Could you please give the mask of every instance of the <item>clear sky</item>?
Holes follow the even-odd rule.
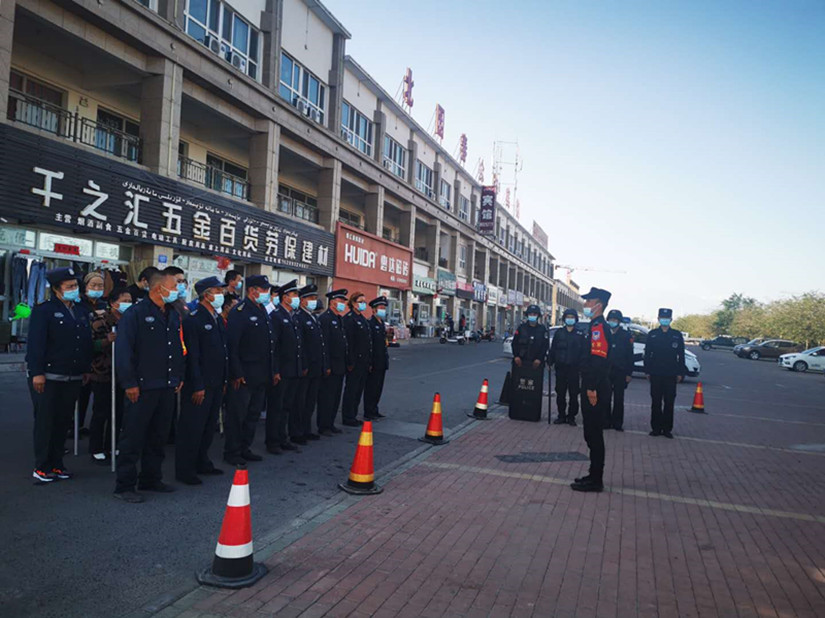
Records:
[[[534,218],[549,233],[549,248],[559,264],[628,272],[624,275],[577,270],[572,277],[584,287],[594,285],[613,291],[612,305],[632,315],[654,316],[658,306],[670,306],[678,314],[710,310],[735,290],[765,301],[825,287],[825,0],[745,1],[556,1],[413,1],[323,0],[352,34],[346,50],[393,95],[408,65],[415,79],[413,117],[427,128],[437,102],[446,109],[445,147],[452,153],[462,132],[469,136],[468,170],[483,156],[489,182],[493,140],[518,141],[524,163],[518,182],[522,224],[530,231]]]

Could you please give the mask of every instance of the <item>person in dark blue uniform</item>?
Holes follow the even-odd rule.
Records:
[[[512,339],[513,361],[515,365],[520,367],[524,365],[543,370],[543,365],[546,359],[548,350],[548,337],[546,328],[540,321],[541,311],[537,305],[530,305],[525,312],[526,320],[517,328]]]
[[[246,278],[247,296],[229,315],[227,326],[227,338],[229,358],[229,380],[227,413],[224,424],[225,439],[224,460],[231,465],[242,465],[249,461],[260,461],[263,457],[251,451],[257,423],[265,406],[267,390],[281,379],[275,350],[278,343],[277,335],[265,307],[271,301],[270,282],[265,275],[253,275]]]
[[[295,279],[281,286],[280,291],[280,306],[282,310],[282,316],[278,325],[279,331],[279,353],[283,382],[280,392],[279,403],[281,410],[277,436],[281,443],[281,449],[287,448],[290,443],[305,445],[308,441],[304,438],[303,411],[300,399],[299,380],[307,374],[307,362],[303,339],[303,331],[300,319],[303,313],[300,309],[299,288]],[[286,428],[288,436],[282,431]]]
[[[564,327],[557,330],[552,340],[548,354],[548,367],[555,367],[555,387],[557,407],[557,417],[553,424],[568,424],[575,427],[579,406],[580,380],[580,364],[584,342],[582,334],[575,328],[578,321],[578,313],[573,309],[566,309],[563,314]],[[548,423],[550,417],[548,413]]]
[[[379,403],[383,391],[385,376],[389,366],[389,355],[386,343],[386,331],[385,320],[387,313],[388,302],[386,297],[379,297],[369,302],[372,311],[372,315],[369,321],[369,325],[371,336],[371,367],[367,376],[364,389],[364,419],[369,420],[377,420],[386,416],[379,412]]]
[[[318,412],[319,434],[326,436],[342,433],[340,429],[335,426],[335,420],[340,406],[347,363],[347,339],[343,321],[347,310],[347,298],[348,292],[345,288],[326,293],[329,308],[319,317],[319,321],[328,353],[329,365],[324,376],[318,398]]]
[[[603,316],[611,295],[608,291],[592,287],[589,293],[581,297],[585,300],[584,315],[591,320],[584,335],[584,343],[581,360],[581,397],[584,437],[590,451],[590,469],[586,476],[575,479],[571,486],[572,490],[587,492],[601,492],[603,488],[603,473],[605,457],[605,450],[603,434],[603,424],[610,401],[610,384],[609,377],[612,336]]]
[[[178,481],[191,485],[202,484],[198,474],[216,475],[223,472],[210,461],[208,452],[211,445],[226,386],[228,371],[228,354],[226,330],[220,312],[224,302],[225,283],[214,276],[196,282],[195,289],[200,303],[183,321],[184,342],[187,350],[185,385],[181,393],[181,409],[178,421],[176,441],[176,477]]]
[[[320,436],[312,431],[312,420],[316,408],[321,381],[327,370],[329,363],[328,355],[321,327],[314,313],[318,302],[317,286],[312,283],[299,289],[300,303],[300,308],[295,314],[295,319],[301,328],[306,370],[303,376],[299,380],[299,390],[297,398],[303,429],[303,439],[308,440],[318,440]],[[320,432],[320,424],[316,418],[316,425]]]
[[[671,328],[672,310],[668,308],[660,308],[658,312],[659,327],[649,331],[645,345],[644,370],[650,382],[651,401],[651,429],[650,436],[663,436],[672,439],[673,417],[677,383],[682,382],[687,372],[685,365],[685,347],[682,333]]]
[[[265,442],[267,450],[270,454],[280,455],[285,449],[300,452],[297,446],[290,442],[287,433],[287,417],[284,413],[282,405],[282,399],[283,379],[267,389],[266,404]],[[281,307],[280,298],[280,286],[274,285],[270,288],[271,295],[270,302],[266,308],[280,344],[274,353],[279,357],[279,367],[280,365],[280,349],[283,344],[283,337],[290,334],[283,335],[282,328],[286,318],[288,324],[291,320],[290,313]]]
[[[35,464],[33,476],[38,482],[49,483],[57,478],[69,480],[73,476],[66,468],[63,461],[65,440],[82,384],[88,381],[93,353],[92,336],[87,312],[80,307],[79,282],[72,268],[60,268],[46,272],[46,278],[52,290],[51,298],[35,307],[31,313],[26,359],[30,390],[34,409],[34,450]]]
[[[623,431],[625,390],[631,381],[634,367],[634,355],[633,336],[629,331],[622,327],[623,315],[621,311],[615,309],[608,312],[607,321],[612,337],[610,357],[610,367],[609,376],[611,387],[611,405],[607,407],[607,414],[603,428]]]
[[[362,424],[357,419],[358,409],[372,362],[372,338],[370,334],[370,324],[363,314],[367,307],[366,297],[360,292],[355,292],[350,296],[349,305],[350,312],[344,317],[344,324],[347,337],[347,371],[342,410],[343,424],[347,426],[357,427]]]
[[[127,502],[143,502],[143,496],[134,489],[169,493],[173,488],[162,482],[162,465],[164,458],[164,448],[170,429],[176,396],[182,387],[185,372],[182,329],[179,314],[170,306],[179,297],[174,276],[157,273],[150,276],[148,296],[127,310],[120,319],[115,350],[116,377],[125,391],[127,400],[124,415],[123,427],[118,447],[115,496]],[[139,476],[137,470],[138,460],[142,462]]]

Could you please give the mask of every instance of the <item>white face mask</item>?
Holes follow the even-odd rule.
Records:
[[[218,311],[222,309],[224,302],[224,294],[215,294],[214,299],[210,303],[213,308]]]
[[[310,312],[315,310],[317,307],[317,300],[308,300],[307,303],[307,308]]]

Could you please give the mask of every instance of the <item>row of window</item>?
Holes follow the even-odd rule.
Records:
[[[258,31],[221,0],[187,0],[184,25],[186,33],[237,69],[255,79],[259,79],[259,65],[261,38]]]

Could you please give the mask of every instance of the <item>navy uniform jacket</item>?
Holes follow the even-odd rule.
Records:
[[[333,375],[345,375],[347,362],[347,342],[343,316],[339,316],[329,309],[328,309],[321,314],[318,320],[320,324],[327,350],[329,363],[328,367]]]
[[[631,333],[620,326],[614,334],[611,330],[612,339],[611,344],[610,361],[612,372],[628,376],[632,375],[634,368],[634,354],[633,337]]]
[[[50,374],[64,376],[80,376],[91,371],[91,363],[93,356],[93,347],[91,331],[87,313],[80,303],[76,303],[70,311],[63,302],[54,297],[38,305],[33,309],[30,319],[26,359],[29,377]]]
[[[344,318],[344,325],[347,337],[347,365],[369,367],[372,359],[372,341],[369,323],[363,315],[358,315],[353,312],[349,312]]]
[[[273,377],[278,371],[278,364],[275,349],[278,341],[276,332],[264,307],[246,298],[229,313],[227,324],[227,342],[229,358],[229,380],[243,377],[249,386],[258,386],[272,383]]]
[[[543,365],[548,349],[548,334],[545,326],[541,324],[532,325],[525,320],[518,328],[515,332],[512,341],[512,349],[514,357],[521,357],[523,364],[532,364],[533,361],[540,360]]]
[[[200,306],[185,316],[183,324],[184,341],[187,349],[186,362],[186,387],[194,391],[209,389],[222,389],[228,377],[228,358],[227,335],[222,318],[219,313],[213,317],[207,308]]]
[[[685,376],[687,372],[685,365],[685,349],[683,336],[680,331],[669,328],[667,333],[660,328],[655,328],[648,333],[645,345],[644,368],[645,373],[654,376]]]
[[[384,322],[379,321],[376,317],[372,316],[369,321],[370,330],[372,339],[372,359],[371,364],[374,371],[387,371],[389,364],[389,355],[386,343],[386,327]]]
[[[181,336],[181,326],[179,314],[168,305],[162,310],[148,297],[143,301],[134,305],[124,312],[118,324],[117,337],[115,344],[115,358],[117,378],[123,388],[139,387],[144,390],[176,388],[184,378],[185,368]]]
[[[566,325],[555,332],[548,355],[548,364],[558,366],[572,366],[577,367],[581,361],[585,338],[580,331],[573,327],[572,331],[568,331]]]
[[[307,377],[322,377],[329,366],[329,359],[325,341],[321,327],[316,317],[302,308],[294,312],[294,319],[301,326],[304,355],[306,362],[305,368],[308,370]]]
[[[609,377],[611,348],[613,336],[602,315],[590,321],[588,328],[583,334],[583,345],[580,365],[582,382],[581,381],[582,390],[596,390],[600,386],[604,386]]]
[[[306,361],[303,340],[303,329],[297,318],[303,313],[300,309],[293,313],[279,305],[270,315],[278,342],[276,353],[282,378],[299,378],[306,367]]]

